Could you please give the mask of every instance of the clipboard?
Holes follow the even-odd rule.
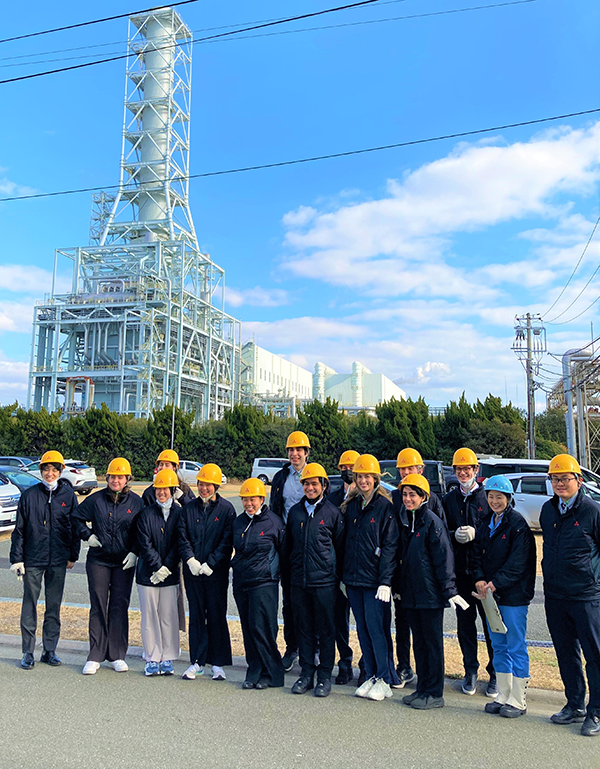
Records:
[[[482,599],[482,603],[490,629],[493,633],[505,634],[507,633],[507,629],[504,623],[497,604],[492,595],[492,591],[488,589],[485,599]]]

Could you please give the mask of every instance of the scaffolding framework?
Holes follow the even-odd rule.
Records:
[[[187,411],[194,410],[199,421],[219,417],[239,399],[241,323],[224,312],[225,272],[199,248],[188,201],[191,73],[191,33],[172,8],[130,17],[120,185],[116,195],[103,193],[93,196],[89,246],[56,250],[54,260],[54,277],[51,295],[35,307],[31,355],[29,403],[31,408],[61,409],[66,413],[78,413],[85,407],[104,403],[117,412],[149,417],[153,409],[172,403]],[[55,294],[57,268],[62,258],[73,262],[72,290],[65,295]]]

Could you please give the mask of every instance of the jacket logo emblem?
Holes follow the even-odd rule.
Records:
[[[63,502],[61,506],[64,507],[66,506],[66,503]]]
[[[375,519],[373,518],[371,518],[370,523],[375,523]]]
[[[264,536],[264,531],[261,531],[260,534],[260,536]]]
[[[320,521],[320,525],[324,525],[324,521],[322,518]]]
[[[417,532],[415,536],[418,537],[420,537],[420,532]]]
[[[127,513],[130,514],[131,514],[132,510],[131,512],[131,509],[127,509]]]
[[[214,521],[217,522],[219,522],[219,518],[217,517],[215,517]]]
[[[478,512],[482,512],[482,507],[478,507]]]
[[[575,521],[574,526],[579,526],[579,525],[578,521]]]
[[[504,541],[506,539],[506,535],[503,535],[502,538]]]

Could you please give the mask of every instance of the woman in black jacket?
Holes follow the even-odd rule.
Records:
[[[408,474],[401,482],[402,501],[406,514],[401,530],[401,543],[399,563],[399,581],[400,599],[407,616],[413,637],[413,648],[418,679],[417,687],[414,693],[403,698],[404,703],[420,710],[443,707],[444,666],[443,623],[444,609],[448,604],[465,608],[469,605],[457,593],[453,551],[446,526],[436,514],[428,508],[430,489],[427,479],[421,474]]]
[[[82,673],[89,675],[95,674],[103,660],[108,660],[116,672],[124,672],[128,670],[125,658],[128,646],[128,612],[136,562],[137,543],[135,518],[143,507],[142,499],[130,490],[131,468],[129,461],[123,457],[111,460],[107,470],[107,487],[89,496],[76,509],[73,514],[78,536],[89,544],[86,566],[91,605],[89,619],[90,651]]]
[[[174,499],[179,479],[172,469],[162,469],[156,474],[153,484],[156,500],[153,504],[141,511],[137,518],[137,532],[139,552],[136,575],[141,609],[141,632],[144,651],[146,676],[173,675],[172,661],[179,656],[179,617],[178,606],[179,584],[179,562],[178,531],[180,504]]]
[[[233,524],[233,536],[234,556],[231,562],[233,573],[233,592],[240,616],[246,659],[248,667],[242,689],[263,689],[270,687],[280,687],[284,685],[284,669],[281,656],[277,646],[278,623],[277,619],[278,609],[280,569],[280,556],[284,547],[285,527],[281,518],[270,511],[265,503],[266,492],[263,482],[252,477],[242,484],[240,492],[244,512],[237,517]]]
[[[496,601],[507,633],[490,633],[494,654],[494,664],[497,674],[499,694],[495,701],[484,706],[486,712],[512,718],[526,714],[526,689],[529,678],[529,660],[526,639],[528,607],[535,593],[536,550],[534,537],[526,521],[512,506],[513,488],[509,479],[503,476],[494,476],[487,481],[485,488],[488,504],[492,512],[478,527],[475,542],[475,585],[477,597],[484,599],[489,590]]]
[[[393,507],[386,493],[380,486],[380,464],[373,455],[366,454],[359,457],[354,464],[353,472],[356,489],[349,493],[342,507],[345,517],[345,542],[343,575],[342,582],[346,588],[350,605],[355,616],[358,635],[365,666],[366,681],[356,691],[356,696],[379,701],[392,696],[391,686],[399,682],[394,666],[393,647],[391,635],[391,585],[396,563],[398,540],[398,527]]]

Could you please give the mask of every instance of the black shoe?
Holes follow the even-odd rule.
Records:
[[[566,705],[561,711],[551,716],[550,719],[554,724],[564,725],[574,723],[582,723],[586,718],[586,711],[583,709],[577,709],[570,706]]]
[[[499,714],[501,709],[504,706],[500,703],[496,702],[490,702],[485,705],[484,710],[486,713],[493,714]]]
[[[242,689],[245,690],[255,689],[255,685],[253,682],[249,681],[244,681],[242,685]]]
[[[492,674],[487,685],[485,695],[488,697],[493,698],[497,697],[499,692],[497,682],[496,675]]]
[[[417,691],[416,691],[409,695],[405,695],[402,699],[402,702],[407,705],[412,705],[412,703],[418,699],[427,696]]]
[[[357,682],[357,688],[358,688],[363,684],[366,682],[367,678],[366,672],[364,669],[360,670],[359,676]]]
[[[258,690],[263,690],[268,688],[269,686],[269,681],[270,680],[262,678],[264,679],[259,679],[254,688]]]
[[[324,680],[322,681],[318,681],[314,692],[315,697],[323,698],[328,696],[331,692],[331,680]]]
[[[56,655],[54,651],[49,651],[45,650],[41,655],[40,662],[47,664],[51,666],[59,666],[62,664],[60,659]]]
[[[399,683],[390,685],[393,689],[401,689],[405,687],[405,686],[414,682],[416,678],[416,675],[411,667],[402,669],[399,666],[395,669],[399,679]]]
[[[285,655],[282,658],[282,663],[284,668],[286,672],[289,672],[292,668],[295,662],[298,658],[298,651],[286,651]]]
[[[293,694],[303,694],[307,691],[313,689],[314,685],[313,681],[306,677],[301,676],[297,680],[292,687],[291,692]]]
[[[23,655],[20,665],[24,670],[30,670],[34,667],[35,663],[34,657],[33,653],[28,652]]]
[[[473,695],[476,693],[477,685],[477,673],[466,673],[461,686],[462,692],[467,695]]]
[[[335,685],[345,685],[349,683],[353,680],[353,673],[352,668],[342,668],[344,667],[338,669],[338,674],[335,680]]]
[[[520,709],[508,704],[505,704],[500,707],[499,715],[506,718],[516,718],[522,716],[526,714],[527,710],[526,708]]]
[[[584,736],[593,736],[600,735],[600,717],[597,715],[592,715],[588,714],[581,728],[581,734]]]

